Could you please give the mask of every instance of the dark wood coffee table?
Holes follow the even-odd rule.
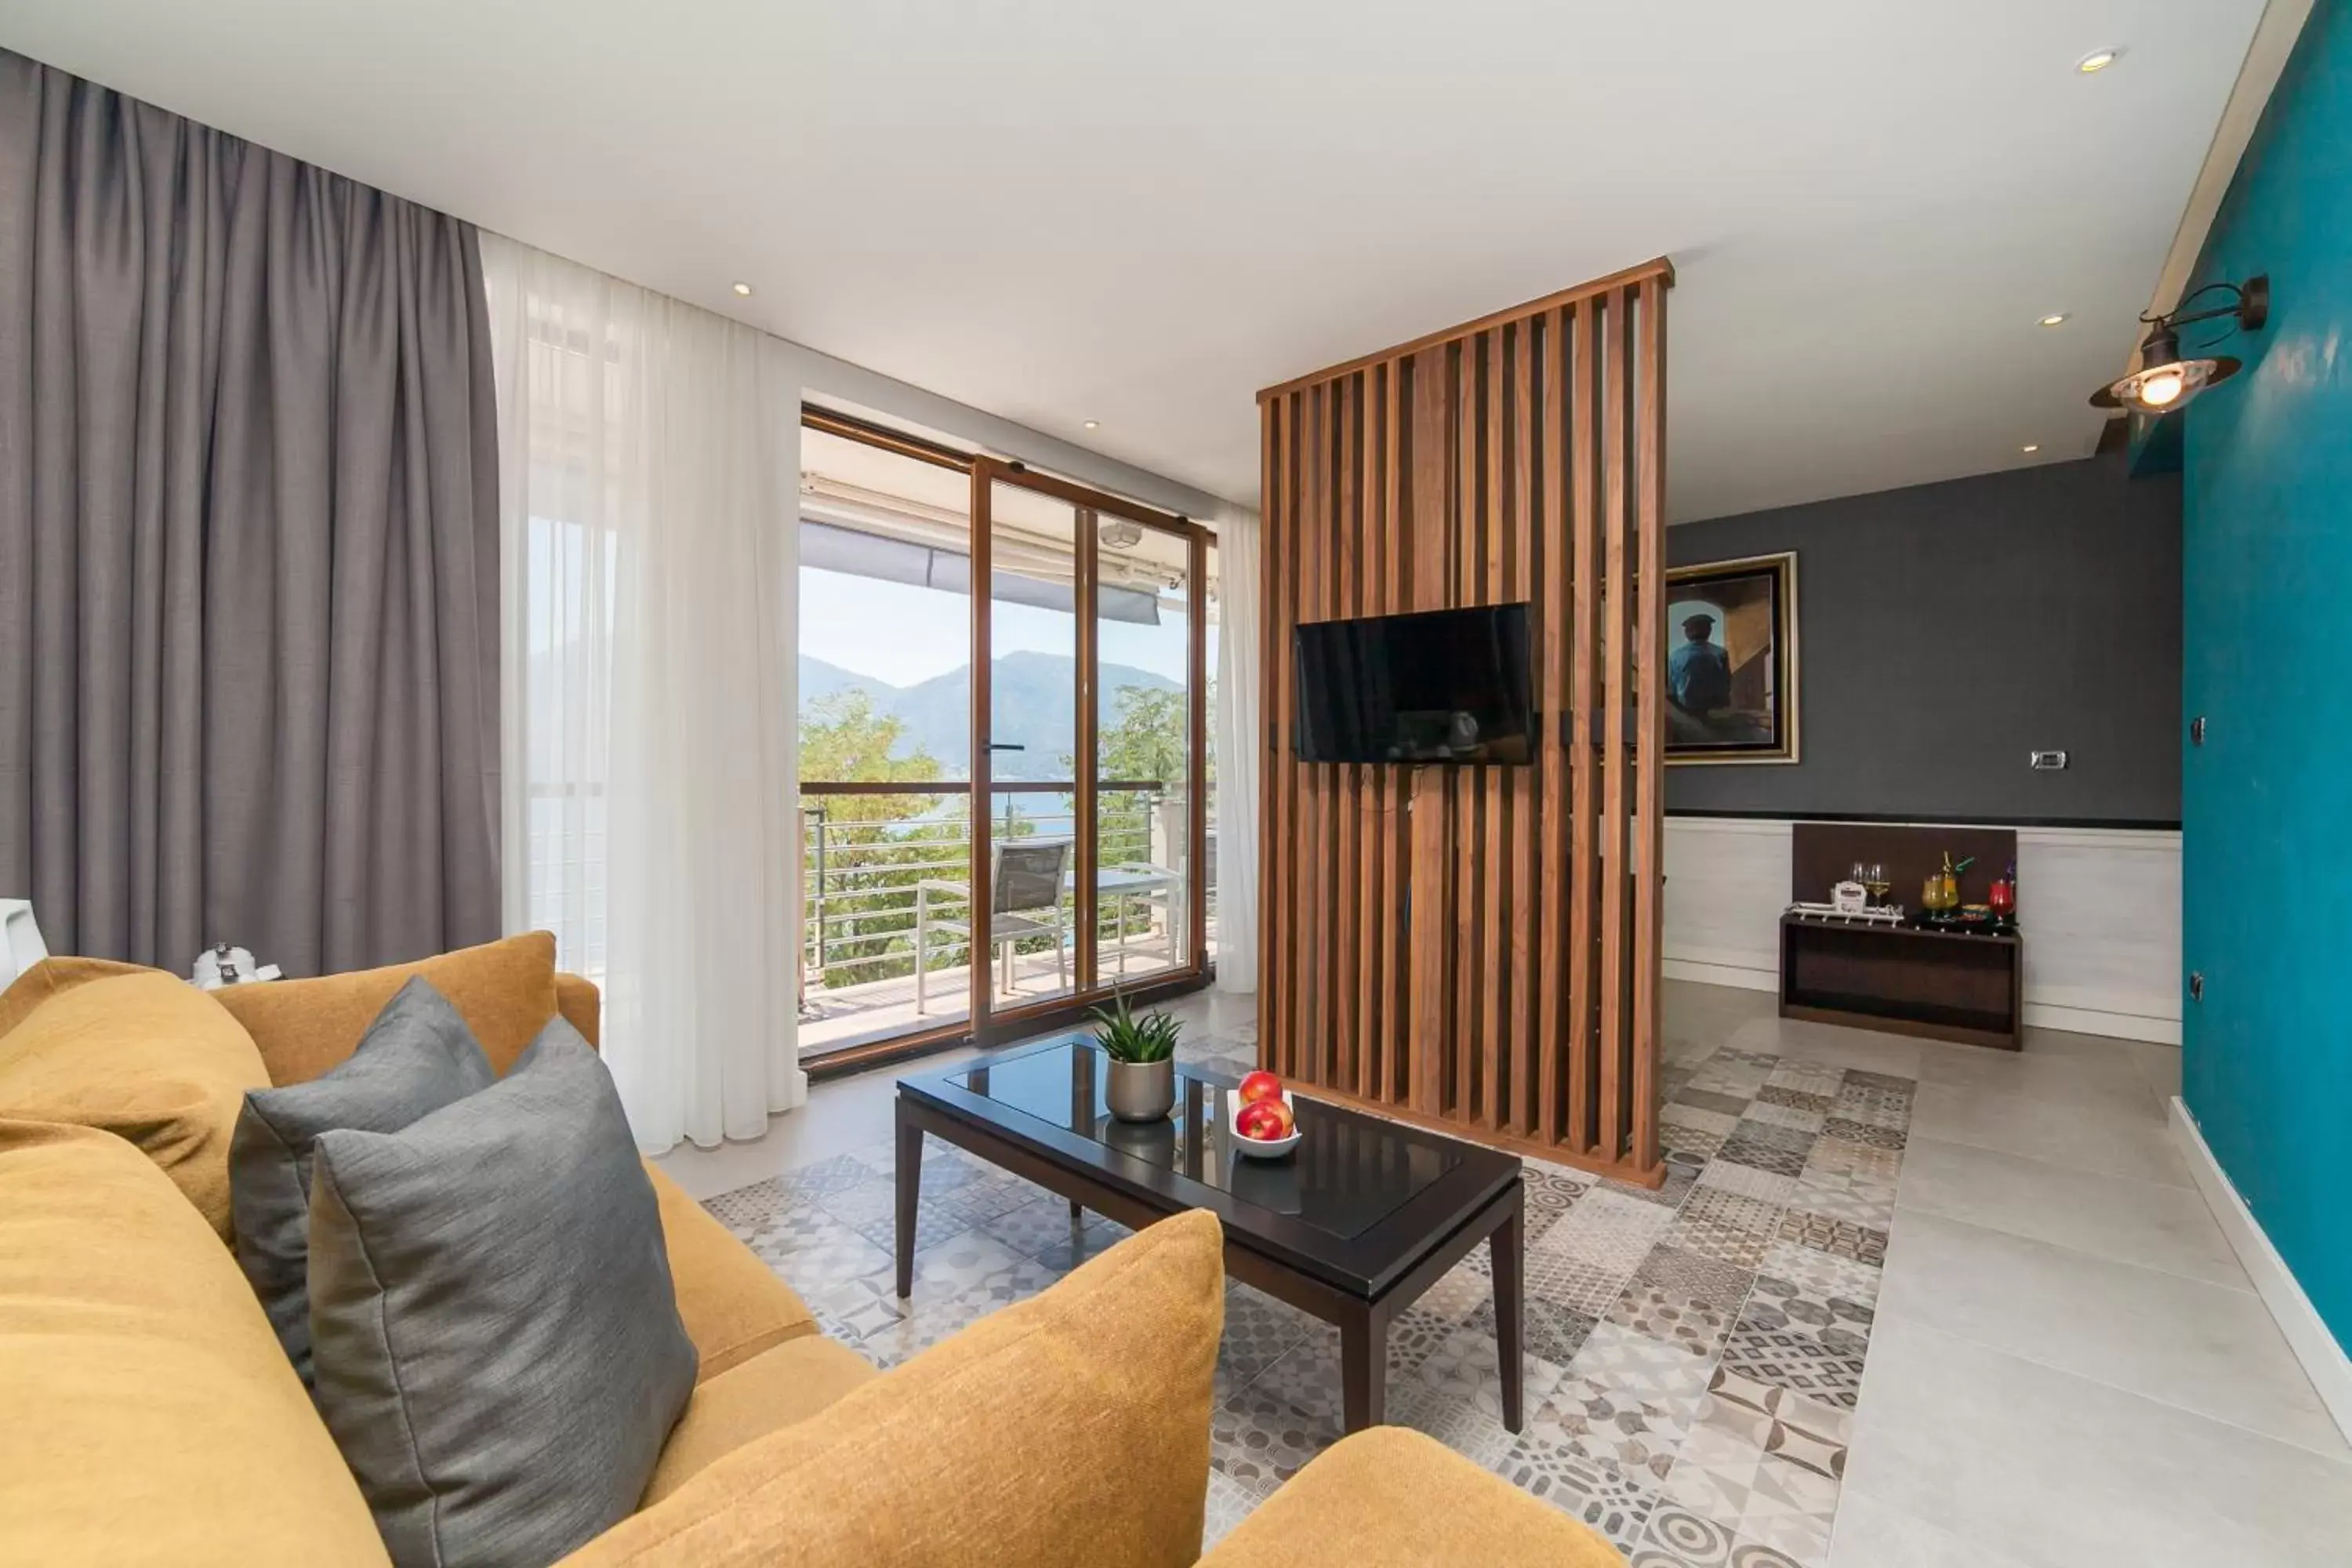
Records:
[[[1104,1057],[1087,1036],[1075,1033],[930,1075],[898,1080],[897,1102],[897,1292],[910,1294],[924,1133],[930,1133],[1084,1206],[1136,1229],[1188,1208],[1208,1208],[1222,1220],[1228,1273],[1340,1328],[1344,1426],[1349,1433],[1383,1420],[1387,1331],[1396,1316],[1482,1242],[1491,1250],[1505,1426],[1516,1433],[1522,1425],[1523,1183],[1517,1157],[1294,1094],[1301,1142],[1287,1157],[1265,1162],[1242,1155],[1221,1105],[1235,1080],[1203,1069],[1178,1068],[1176,1110],[1163,1122],[1139,1126],[1116,1121],[1104,1107]]]

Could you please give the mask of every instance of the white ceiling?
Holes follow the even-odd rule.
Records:
[[[1256,387],[1664,253],[1679,267],[1670,335],[1670,506],[1684,520],[2084,455],[2097,434],[2086,393],[2120,369],[2262,7],[2260,0],[9,0],[0,43],[194,117],[917,384],[1240,501],[1256,494]],[[2095,78],[2071,69],[2086,50],[2117,44],[2128,52]]]

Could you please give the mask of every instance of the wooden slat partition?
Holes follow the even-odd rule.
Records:
[[[1663,793],[1664,325],[1672,267],[1662,260],[1261,392],[1265,602],[1262,625],[1269,753],[1263,804],[1261,1061],[1328,1095],[1640,1182],[1662,1179],[1656,1121]],[[1290,753],[1297,705],[1291,633],[1305,621],[1528,601],[1539,736],[1535,766],[1462,768],[1300,763]]]

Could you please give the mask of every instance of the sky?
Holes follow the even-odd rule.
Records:
[[[799,652],[893,686],[905,688],[967,665],[971,633],[968,600],[961,595],[805,567],[801,570]],[[1143,668],[1181,684],[1185,678],[1185,626],[1171,616],[1157,627],[1106,621],[1098,626],[1101,662]],[[992,607],[996,654],[1034,651],[1075,658],[1075,622],[1066,614],[999,601]],[[1210,629],[1209,665],[1215,668],[1215,627]]]

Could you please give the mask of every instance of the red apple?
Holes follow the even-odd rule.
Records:
[[[1292,1124],[1287,1108],[1279,1099],[1254,1101],[1243,1107],[1235,1117],[1235,1129],[1240,1135],[1255,1141],[1267,1142],[1277,1141],[1289,1135]]]
[[[1243,1103],[1253,1103],[1271,1098],[1279,1101],[1283,1089],[1282,1080],[1270,1071],[1261,1069],[1249,1072],[1240,1082],[1237,1092]]]

